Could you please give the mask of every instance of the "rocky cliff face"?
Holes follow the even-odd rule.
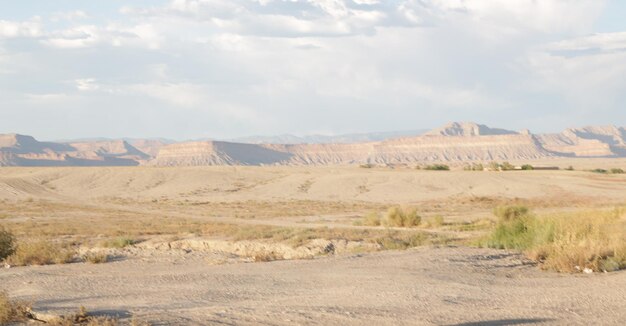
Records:
[[[612,126],[607,126],[603,127],[595,127],[573,128],[568,129],[558,134],[554,134],[538,135],[537,138],[540,144],[546,149],[558,155],[574,157],[626,157],[626,131],[624,128]]]
[[[80,142],[68,144],[62,143],[40,142],[30,136],[15,134],[0,135],[0,166],[130,166],[137,165],[151,157],[123,141]]]
[[[527,131],[517,132],[489,127],[473,123],[452,123],[419,136],[407,137],[368,142],[321,144],[249,144],[233,142],[213,141],[186,142],[170,144],[156,140],[132,140],[139,148],[123,140],[60,143],[40,142],[32,137],[14,134],[0,135],[0,166],[49,166],[134,165],[145,164],[159,166],[257,165],[319,165],[370,164],[412,164],[428,162],[475,162],[532,160],[553,157],[626,157],[626,130],[617,126],[572,128],[557,134],[534,135]]]
[[[444,136],[430,135],[395,139],[379,142],[348,144],[309,144],[287,145],[265,144],[254,145],[219,142],[210,142],[177,144],[164,147],[152,164],[163,166],[186,165],[222,165],[226,164],[249,165],[319,165],[342,164],[397,164],[404,163],[482,161],[503,160],[529,160],[555,156],[540,146],[532,135],[512,134],[503,135],[477,136]]]

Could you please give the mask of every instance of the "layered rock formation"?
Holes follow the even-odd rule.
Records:
[[[620,127],[610,126],[596,127],[572,128],[568,129],[558,134],[553,134],[537,135],[538,141],[544,148],[557,154],[558,155],[574,157],[626,157],[626,129]]]
[[[626,157],[626,129],[618,127],[597,127],[571,128],[557,134],[544,134],[534,135],[527,131],[519,132],[493,128],[473,123],[452,123],[419,136],[387,139],[380,141],[349,143],[303,144],[253,144],[217,141],[200,141],[169,144],[161,140],[132,140],[132,144],[123,140],[102,140],[62,143],[40,142],[32,137],[14,134],[0,135],[0,166],[47,166],[136,165],[145,164],[159,166],[253,165],[320,165],[343,164],[405,164],[431,162],[476,162],[533,160],[554,157]]]
[[[151,164],[162,166],[187,165],[314,165],[345,164],[394,164],[428,162],[447,162],[539,159],[554,156],[551,152],[544,149],[537,141],[534,136],[526,133],[522,134],[501,129],[492,129],[485,126],[469,123],[454,123],[421,136],[400,138],[376,142],[345,144],[298,144],[294,145],[276,144],[240,144],[214,141],[177,144],[164,147],[156,158]]]
[[[0,166],[129,166],[138,165],[142,162],[148,160],[150,156],[140,151],[126,142],[121,140],[111,141],[64,143],[40,142],[30,136],[15,134],[0,135]]]

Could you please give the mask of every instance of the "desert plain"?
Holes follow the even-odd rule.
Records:
[[[32,303],[32,310],[43,315],[65,315],[83,306],[92,314],[117,317],[122,324],[137,320],[154,325],[267,324],[361,325],[366,324],[413,325],[620,324],[626,320],[626,272],[562,273],[544,269],[520,251],[483,248],[474,241],[488,233],[494,224],[493,208],[504,205],[524,205],[537,214],[564,214],[575,211],[601,211],[623,206],[626,200],[626,174],[599,174],[585,170],[597,167],[626,167],[625,159],[559,159],[545,163],[565,167],[576,164],[576,171],[464,171],[458,166],[449,171],[429,171],[406,167],[325,166],[321,167],[268,167],[219,166],[207,167],[7,167],[0,169],[0,225],[21,239],[61,242],[72,247],[77,258],[66,264],[39,266],[6,266],[0,270],[0,286],[10,297]],[[364,224],[367,214],[383,214],[393,207],[410,207],[415,209],[423,221],[415,227]],[[94,264],[79,259],[89,255],[106,255],[105,263]]]

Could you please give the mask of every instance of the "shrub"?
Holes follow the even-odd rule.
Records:
[[[445,171],[449,171],[450,169],[451,168],[447,165],[443,164],[434,164],[432,165],[428,165],[424,167],[424,170]]]
[[[605,169],[604,169],[596,168],[598,169],[594,169],[590,171],[594,173],[598,173],[605,174],[609,172]]]
[[[421,222],[421,217],[417,213],[416,209],[408,209],[406,210],[399,207],[390,207],[386,215],[386,222],[387,226],[402,227],[411,227],[418,226]]]
[[[361,164],[360,167],[361,168],[373,168],[374,166],[373,164],[369,163],[365,164]]]
[[[493,212],[495,216],[496,216],[502,220],[506,221],[516,219],[525,215],[529,214],[529,209],[524,206],[499,206],[495,208]]]
[[[484,166],[482,164],[478,163],[472,163],[474,164],[464,166],[464,170],[467,171],[482,171],[484,170]]]
[[[623,174],[626,172],[623,169],[619,168],[614,168],[609,171],[613,174]]]
[[[83,260],[90,263],[95,264],[105,263],[108,262],[110,257],[107,254],[103,253],[96,253],[92,252],[84,255],[83,256]]]
[[[4,325],[9,323],[25,321],[27,313],[30,308],[26,303],[20,302],[12,301],[5,292],[0,292],[0,325]]]
[[[428,227],[439,227],[445,225],[443,216],[439,215],[438,215],[428,219],[426,223]]]
[[[620,209],[613,212],[592,212],[572,213],[537,217],[527,212],[522,214],[513,213],[501,215],[499,220],[492,232],[479,243],[483,246],[497,248],[522,250],[531,258],[541,263],[543,268],[564,272],[573,272],[589,268],[595,271],[612,271],[626,268],[626,222],[620,217],[624,214]],[[520,212],[516,208],[508,212]],[[506,209],[495,210],[506,213]]]
[[[2,260],[8,257],[14,253],[15,249],[15,238],[12,233],[2,228],[0,228],[0,260]]]
[[[574,171],[575,170],[573,166],[569,166],[564,170],[570,171]]]
[[[522,165],[521,168],[523,170],[534,170],[534,167],[533,166],[529,164],[524,164],[526,165]]]
[[[363,225],[368,226],[380,226],[381,224],[381,217],[379,213],[377,212],[372,212],[370,213],[364,217]]]
[[[133,245],[138,242],[137,241],[133,239],[122,237],[114,239],[113,239],[106,241],[102,243],[102,246],[106,248],[116,248],[120,249],[129,246]]]
[[[394,235],[390,235],[376,239],[375,242],[384,250],[402,250],[415,247],[421,246],[427,244],[430,238],[424,233],[420,232],[414,234],[403,236]]]
[[[505,162],[500,165],[501,170],[506,171],[514,170],[515,168],[515,166],[514,166],[508,162]]]
[[[18,266],[39,265],[58,264],[62,264],[71,262],[75,254],[75,251],[64,245],[43,241],[34,241],[36,242],[19,243],[14,253],[6,259],[8,264]]]

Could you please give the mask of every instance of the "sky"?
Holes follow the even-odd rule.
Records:
[[[43,140],[95,137],[162,137],[175,139],[218,138],[291,133],[296,135],[427,129],[453,121],[471,121],[513,130],[528,129],[534,132],[557,132],[568,127],[591,125],[626,125],[626,0],[389,0],[118,0],[96,1],[72,0],[0,0],[0,133],[24,133]]]

